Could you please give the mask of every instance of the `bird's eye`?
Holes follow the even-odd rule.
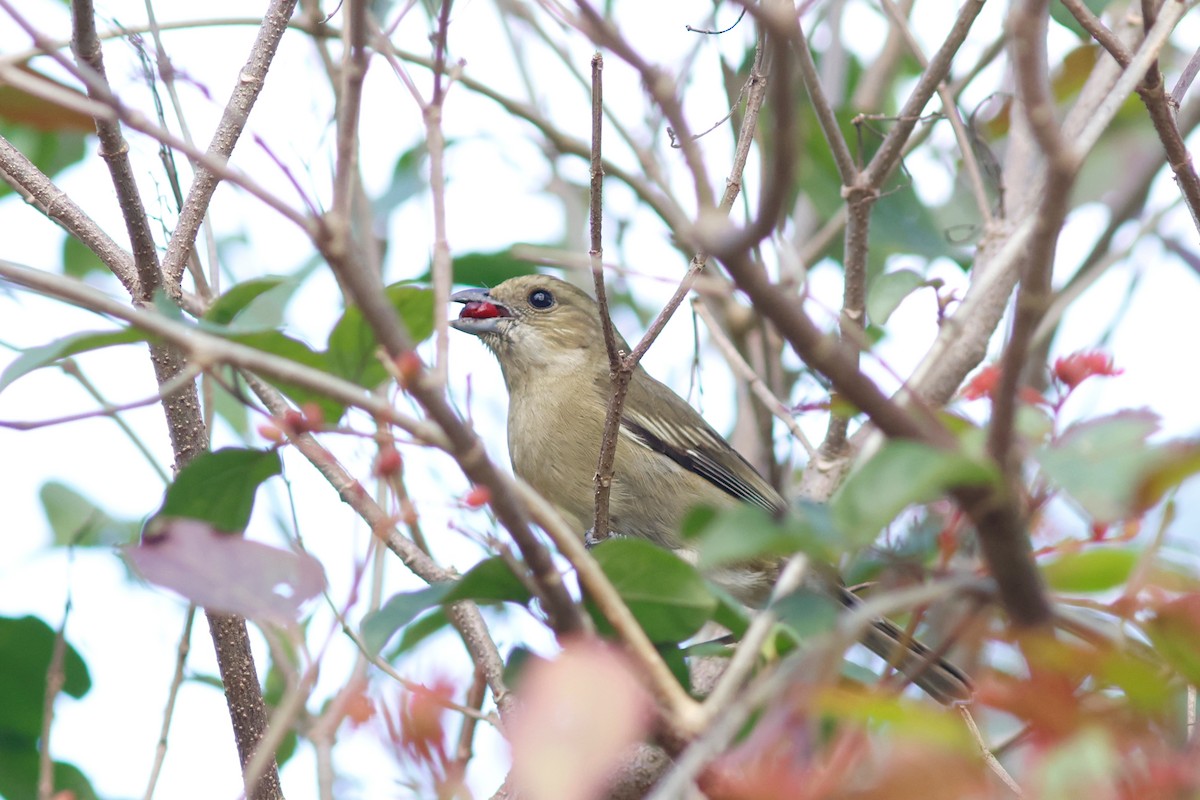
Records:
[[[531,306],[540,309],[546,309],[551,307],[555,301],[553,294],[549,291],[544,289],[534,289],[528,296],[528,300]]]

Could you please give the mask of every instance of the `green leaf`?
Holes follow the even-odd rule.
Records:
[[[990,467],[963,454],[934,448],[913,441],[896,440],[888,442],[865,464],[847,480],[832,502],[833,519],[846,538],[847,546],[864,546],[875,540],[882,529],[910,505],[932,501],[952,487],[985,484],[996,480],[995,471]]]
[[[238,386],[244,386],[238,373],[232,370],[225,371],[227,379],[226,385],[215,381],[210,382],[213,400],[212,405],[217,417],[224,420],[238,435],[243,443],[251,443],[251,431],[250,418],[245,401],[236,397],[224,388],[225,385]]]
[[[129,520],[120,520],[113,517],[91,500],[71,487],[56,481],[48,481],[41,486],[38,494],[52,531],[54,544],[58,546],[110,546],[130,543],[136,541],[141,528],[140,522]]]
[[[0,391],[22,376],[32,371],[52,364],[62,359],[82,353],[111,346],[146,341],[146,334],[133,328],[111,331],[89,332],[74,334],[44,345],[27,349],[0,374]]]
[[[1071,800],[1092,794],[1091,787],[1111,787],[1118,783],[1123,767],[1124,755],[1117,747],[1109,730],[1098,725],[1091,725],[1079,728],[1072,736],[1049,748],[1041,757],[1031,778],[1040,788],[1039,797],[1043,800]]]
[[[1073,425],[1053,444],[1037,452],[1035,456],[1045,475],[1070,495],[1098,522],[1111,522],[1129,517],[1138,509],[1137,498],[1139,489],[1161,460],[1161,453],[1146,441],[1158,428],[1158,417],[1147,411],[1127,411]]]
[[[398,631],[408,625],[419,615],[431,608],[437,607],[454,587],[455,583],[448,582],[431,585],[416,591],[396,594],[387,600],[378,610],[364,616],[359,630],[368,652],[373,655],[378,654]]]
[[[530,592],[521,582],[504,559],[497,556],[480,562],[453,584],[453,589],[442,599],[444,604],[467,600],[482,602],[512,602],[524,605],[532,599]]]
[[[657,652],[682,688],[686,691],[691,692],[691,673],[685,657],[690,654],[675,643],[658,643],[656,647]]]
[[[827,507],[818,503],[797,504],[795,511],[779,521],[758,506],[742,505],[701,516],[702,512],[692,514],[684,524],[684,535],[698,552],[698,567],[703,570],[762,557],[786,556],[798,552],[804,552],[828,560],[841,550],[840,534],[832,523]]]
[[[1173,442],[1160,449],[1161,456],[1150,470],[1145,473],[1136,489],[1134,500],[1135,510],[1146,510],[1158,504],[1166,494],[1179,486],[1185,481],[1200,472],[1200,442]]]
[[[744,635],[750,624],[752,617],[746,606],[735,599],[724,589],[709,579],[706,583],[709,593],[717,600],[717,606],[712,617],[713,621],[725,628],[735,639],[739,639]]]
[[[429,151],[423,139],[416,145],[401,154],[394,167],[391,181],[386,190],[372,201],[372,210],[377,219],[385,220],[392,212],[424,190],[428,185],[425,177],[424,164]]]
[[[1056,22],[1071,31],[1082,40],[1091,41],[1091,37],[1064,4],[1056,2],[1050,4],[1050,17]],[[1083,0],[1083,5],[1089,9],[1095,17],[1101,15],[1109,4],[1109,0]]]
[[[95,134],[95,121],[89,114],[67,105],[48,100],[10,83],[0,86],[0,118],[3,122],[4,136],[12,141],[8,127],[16,127],[25,130],[34,130],[60,137],[72,132],[81,136]],[[79,100],[85,100],[85,96],[79,89],[56,80],[42,72],[22,64],[17,66],[18,70],[43,82],[53,85],[57,91]],[[35,165],[49,176],[55,174],[44,164],[32,158]]]
[[[772,607],[778,615],[780,621],[799,642],[830,631],[836,626],[841,607],[827,594],[803,586],[775,602]]]
[[[1192,685],[1200,685],[1200,593],[1190,593],[1163,604],[1146,623],[1145,629],[1158,654]]]
[[[218,531],[232,532],[244,530],[250,519],[256,493],[260,484],[282,471],[278,451],[234,448],[226,448],[213,452],[203,453],[192,460],[178,475],[167,491],[163,506],[155,516],[187,518],[205,521]]]
[[[94,272],[108,274],[109,270],[96,254],[78,239],[68,234],[64,239],[62,251],[63,270],[65,275],[77,278],[83,278]]]
[[[403,630],[400,641],[395,649],[388,657],[388,661],[393,661],[401,655],[411,650],[426,639],[445,628],[451,623],[444,608],[439,608],[419,618]]]
[[[909,178],[900,175],[893,179],[901,184],[885,191],[871,211],[871,244],[868,254],[869,275],[880,275],[888,258],[895,255],[910,255],[932,260],[941,257],[955,258],[960,255],[947,239],[946,233],[929,208],[916,194]]]
[[[1042,572],[1049,586],[1056,591],[1077,593],[1098,592],[1121,586],[1127,581],[1139,558],[1139,554],[1134,550],[1110,547],[1089,549],[1064,554],[1052,561],[1041,566]]]
[[[503,673],[504,682],[511,690],[520,691],[520,681],[524,678],[525,669],[536,657],[535,653],[524,647],[519,645],[513,647],[506,658]]]
[[[327,365],[325,355],[314,351],[301,341],[289,337],[278,331],[261,331],[252,333],[239,333],[228,336],[230,340],[285,358],[315,369],[327,371]],[[312,391],[305,387],[281,381],[272,381],[273,384],[298,406],[307,403],[315,403],[321,410],[325,421],[332,425],[339,421],[345,410],[344,406],[321,394]]]
[[[57,634],[43,621],[31,615],[19,618],[0,617],[0,694],[0,742],[11,739],[35,742],[41,734],[45,685]],[[66,643],[63,664],[63,691],[72,697],[80,698],[90,689],[91,683],[86,664],[74,647]]]
[[[695,634],[712,616],[718,601],[708,592],[703,578],[697,570],[670,552],[644,540],[629,538],[611,538],[591,550],[599,565],[652,641],[657,642],[679,642]],[[586,602],[602,628],[608,627],[592,603]]]
[[[94,135],[94,122],[88,132],[69,130],[39,130],[27,125],[4,121],[0,123],[0,134],[10,142],[16,150],[22,153],[47,176],[53,177],[66,168],[82,161],[88,151],[86,143],[88,135]],[[7,112],[12,109],[11,98],[5,91],[15,87],[0,87],[0,116],[8,117]],[[33,101],[42,108],[51,108],[56,116],[61,113],[63,107],[47,104],[44,99],[37,98]],[[0,199],[13,191],[8,182],[0,181]],[[57,124],[51,119],[50,124]]]
[[[36,742],[31,740],[0,740],[0,796],[9,800],[33,800],[39,796],[38,787],[40,756]],[[73,764],[55,761],[52,766],[52,779],[56,797],[68,797],[72,800],[97,800],[97,795],[85,775]]]
[[[911,293],[917,289],[927,285],[925,278],[917,272],[906,269],[900,269],[879,276],[871,285],[867,298],[866,307],[868,318],[874,325],[884,325],[901,302]]]
[[[329,335],[326,356],[327,368],[335,374],[366,388],[373,388],[386,381],[388,374],[377,354],[378,342],[359,309],[351,305],[344,313]],[[433,293],[429,289],[409,284],[394,284],[385,290],[400,319],[405,324],[413,344],[419,343],[432,334],[433,326]]]
[[[512,255],[510,250],[470,253],[456,256],[453,261],[452,279],[454,284],[476,287],[493,287],[511,278],[535,273],[536,269],[530,262],[516,258]],[[431,280],[431,273],[426,273],[425,280]]]
[[[240,282],[223,293],[209,308],[203,316],[204,321],[227,329],[231,327],[237,331],[274,330],[282,324],[284,308],[299,285],[299,280],[286,276],[266,276]]]

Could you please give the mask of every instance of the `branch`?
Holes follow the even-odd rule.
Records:
[[[673,141],[681,150],[693,180],[697,209],[701,211],[713,208],[714,199],[704,162],[683,111],[682,105],[675,92],[675,84],[660,68],[647,62],[621,35],[612,24],[584,0],[576,0],[584,22],[580,27],[598,45],[609,49],[639,73],[646,91],[670,123]]]
[[[434,224],[432,271],[434,296],[435,356],[432,380],[443,388],[446,383],[449,347],[448,307],[452,280],[452,263],[447,232],[445,158],[446,143],[442,125],[444,106],[449,83],[446,73],[446,53],[452,0],[442,0],[434,42],[435,48],[433,67],[433,92],[429,103],[422,105],[422,115],[426,129],[426,143],[430,164],[430,185]]]
[[[118,123],[104,116],[95,116],[95,123],[100,142],[100,155],[108,167],[126,228],[132,247],[133,259],[138,278],[138,294],[134,296],[135,301],[149,302],[155,291],[162,285],[157,252],[129,157],[129,149]],[[106,77],[100,43],[96,35],[94,11],[90,0],[72,0],[73,39],[72,48],[79,66],[92,70],[94,80],[87,83],[88,96],[102,104],[114,97]]]
[[[271,0],[262,20],[254,43],[242,67],[205,155],[207,161],[224,163],[232,153],[247,123],[249,115],[265,82],[266,76],[295,6],[296,0]],[[195,238],[223,173],[212,169],[203,162],[193,160],[194,178],[167,247],[163,262],[167,290],[175,296],[179,292],[185,263],[194,245]]]
[[[450,581],[458,577],[457,573],[443,568],[411,540],[399,534],[391,517],[360,484],[312,434],[288,432],[289,441],[326,479],[342,500],[361,517],[373,533],[409,570],[427,583]],[[475,665],[485,677],[503,717],[512,707],[511,699],[503,676],[504,662],[476,605],[472,603],[458,603],[449,607],[448,616],[460,635]],[[246,378],[252,390],[275,416],[280,417],[290,408],[279,392],[250,373]]]
[[[75,237],[99,257],[132,296],[140,295],[140,285],[131,255],[112,239],[98,224],[4,137],[0,135],[0,176],[16,191],[48,218],[60,225],[68,234]]]

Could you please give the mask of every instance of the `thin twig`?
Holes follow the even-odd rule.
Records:
[[[714,343],[721,351],[736,375],[746,382],[751,391],[768,411],[785,424],[790,432],[800,443],[811,459],[817,455],[816,449],[806,436],[788,407],[773,394],[765,382],[742,356],[720,326],[716,318],[704,300],[700,298],[692,298],[691,307],[704,322]]]
[[[47,666],[38,752],[38,765],[37,792],[38,800],[52,800],[56,796],[54,780],[54,763],[50,743],[55,714],[55,706],[56,700],[64,685],[66,678],[64,668],[66,649],[65,629],[72,607],[72,601],[69,592],[64,604],[62,621],[56,631],[50,660]]]
[[[100,226],[8,140],[0,135],[0,177],[49,219],[53,221],[91,250],[117,278],[132,297],[140,293],[140,284],[131,255],[112,239]]]
[[[452,0],[442,0],[434,42],[433,78],[434,84],[430,101],[422,106],[422,115],[426,129],[426,144],[430,165],[430,190],[433,208],[434,232],[432,270],[434,296],[435,358],[430,378],[435,385],[442,387],[446,386],[449,348],[448,307],[452,278],[452,265],[448,240],[445,200],[446,187],[445,168],[445,138],[441,123],[450,79],[446,71],[447,44]]]
[[[602,268],[603,258],[603,181],[604,175],[602,158],[603,106],[603,57],[598,51],[591,60],[591,150],[589,186],[589,262],[598,305],[598,313],[609,363],[610,389],[594,481],[594,511],[592,531],[595,538],[606,539],[611,533],[609,504],[615,465],[615,455],[624,402],[634,368],[626,363],[626,354],[619,351],[610,313]]]
[[[965,706],[959,706],[957,710],[979,748],[980,754],[984,761],[997,777],[1018,797],[1023,797],[1024,794],[1019,785],[1002,765],[985,742],[981,733],[969,709]]]
[[[183,683],[185,666],[190,649],[190,643],[196,608],[195,604],[189,604],[185,617],[185,621],[176,652],[175,666],[169,689],[153,763],[142,800],[152,800],[167,752],[168,739],[179,691]]]
[[[259,24],[259,31],[235,83],[205,155],[205,163],[193,159],[194,177],[168,245],[163,264],[167,289],[173,294],[178,293],[185,261],[192,250],[198,232],[220,179],[227,176],[209,166],[213,162],[224,164],[233,151],[247,123],[249,115],[265,82],[266,76],[295,6],[296,0],[272,0]]]
[[[119,412],[140,408],[161,402],[195,379],[200,374],[200,370],[190,366],[160,387],[159,391],[149,397],[127,403],[117,405],[106,402],[94,392],[94,386],[82,376],[73,360],[69,360],[62,365],[65,371],[75,376],[93,396],[103,404],[101,409],[34,421],[10,421],[0,420],[0,427],[18,430],[32,430],[102,417],[109,417],[118,423],[125,432],[136,440],[131,429],[120,420]],[[151,458],[152,464],[166,483],[170,479],[157,463]],[[144,454],[148,454],[143,445],[140,449]]]
[[[397,532],[394,521],[358,482],[311,433],[289,433],[289,439],[301,454],[319,471],[338,494],[366,523],[371,531],[415,575],[429,584],[457,579],[457,573],[443,568],[413,542]],[[452,604],[448,611],[451,622],[458,631],[474,664],[486,677],[502,716],[509,712],[511,700],[503,675],[504,662],[477,607],[471,603]],[[250,387],[274,415],[281,416],[289,407],[277,390],[267,385],[253,375],[246,375]]]
[[[732,701],[758,659],[763,645],[774,629],[778,616],[774,609],[775,602],[791,593],[800,586],[808,567],[808,558],[803,554],[797,554],[787,561],[772,589],[770,601],[763,610],[758,611],[730,660],[704,704],[705,713],[712,719],[718,718]]]

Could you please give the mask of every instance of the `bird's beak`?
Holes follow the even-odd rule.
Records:
[[[513,316],[508,307],[492,298],[486,289],[467,289],[452,294],[449,300],[465,304],[458,319],[450,322],[451,326],[460,331],[478,336],[488,334],[498,333],[500,320]]]

